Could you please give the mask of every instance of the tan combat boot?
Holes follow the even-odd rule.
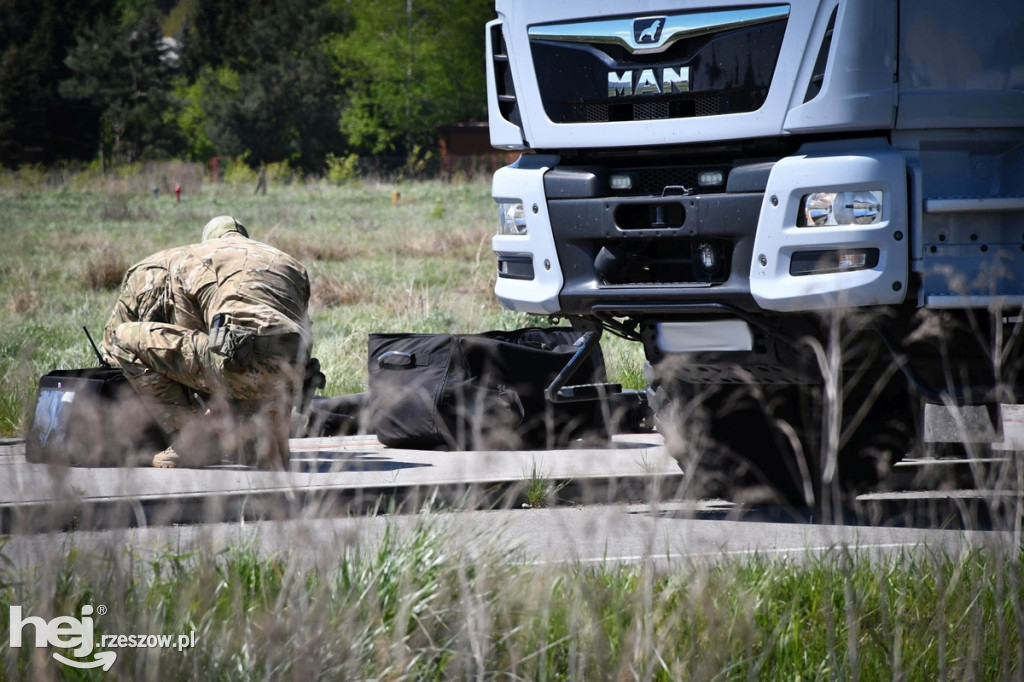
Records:
[[[214,420],[207,416],[194,419],[179,431],[173,441],[173,445],[154,455],[152,463],[153,467],[166,469],[179,468],[198,468],[218,464],[225,460],[232,459],[233,434],[223,427],[228,420],[224,419]]]
[[[177,468],[181,467],[180,456],[174,451],[173,447],[169,447],[153,456],[152,467],[166,469]]]
[[[256,467],[263,470],[269,470],[288,471],[290,462],[290,450],[289,439],[291,428],[290,414],[285,415],[285,410],[280,406],[271,406],[255,420],[260,427],[259,436],[256,442]]]

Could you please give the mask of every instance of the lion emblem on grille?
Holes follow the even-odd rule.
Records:
[[[664,17],[658,17],[635,20],[633,26],[634,38],[637,44],[651,44],[659,41],[664,22]]]

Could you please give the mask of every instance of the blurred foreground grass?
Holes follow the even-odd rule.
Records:
[[[546,319],[503,311],[493,294],[495,261],[489,245],[496,221],[487,178],[453,183],[431,181],[388,184],[367,181],[340,186],[319,182],[273,185],[266,195],[253,195],[251,186],[204,182],[186,169],[171,167],[181,175],[167,180],[168,168],[154,167],[132,175],[101,178],[60,177],[28,183],[14,173],[0,179],[0,429],[0,435],[22,435],[27,429],[38,378],[52,369],[94,366],[95,359],[81,327],[86,326],[97,341],[115,300],[122,275],[130,265],[160,249],[198,241],[204,224],[215,215],[233,215],[248,227],[252,236],[293,254],[305,264],[311,276],[315,350],[328,378],[324,396],[366,391],[366,339],[370,332],[471,332],[550,324]],[[642,387],[642,349],[608,335],[602,344],[611,377],[627,386]],[[183,187],[180,202],[166,188],[174,184]]]
[[[47,648],[5,648],[0,680],[88,679],[317,680],[878,680],[1017,680],[1022,676],[1022,564],[1018,555],[980,547],[954,557],[921,547],[883,558],[841,547],[797,560],[751,557],[677,562],[670,571],[652,565],[531,565],[483,538],[470,548],[452,543],[443,514],[427,514],[402,538],[390,525],[379,545],[368,551],[338,543],[336,564],[305,571],[292,554],[262,555],[256,542],[244,542],[226,551],[141,551],[130,546],[98,551],[71,536],[64,556],[31,569],[0,568],[0,635],[7,641],[11,605],[47,620],[105,604],[105,615],[94,617],[96,638],[117,634],[195,636],[195,645],[184,648],[119,648],[112,671],[75,670],[55,662]]]

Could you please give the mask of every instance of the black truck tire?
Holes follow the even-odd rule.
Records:
[[[919,440],[914,402],[901,375],[891,371],[862,387],[855,387],[842,399],[841,410],[830,418],[838,420],[840,428],[829,434],[821,385],[693,384],[659,377],[648,367],[649,401],[667,448],[689,478],[694,496],[715,496],[739,502],[780,504],[826,512],[847,508],[857,494],[877,487],[886,477],[893,464],[917,446]]]

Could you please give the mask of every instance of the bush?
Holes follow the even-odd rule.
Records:
[[[327,178],[330,183],[337,185],[341,185],[355,180],[359,178],[359,158],[357,154],[351,153],[344,157],[338,157],[331,153],[326,157],[327,171]]]
[[[225,183],[235,186],[246,185],[254,185],[257,181],[257,172],[248,165],[248,152],[238,157],[227,159],[222,159],[222,178]]]
[[[282,184],[290,184],[296,180],[301,180],[301,174],[291,167],[289,161],[280,161],[266,164],[265,169],[267,181]]]

